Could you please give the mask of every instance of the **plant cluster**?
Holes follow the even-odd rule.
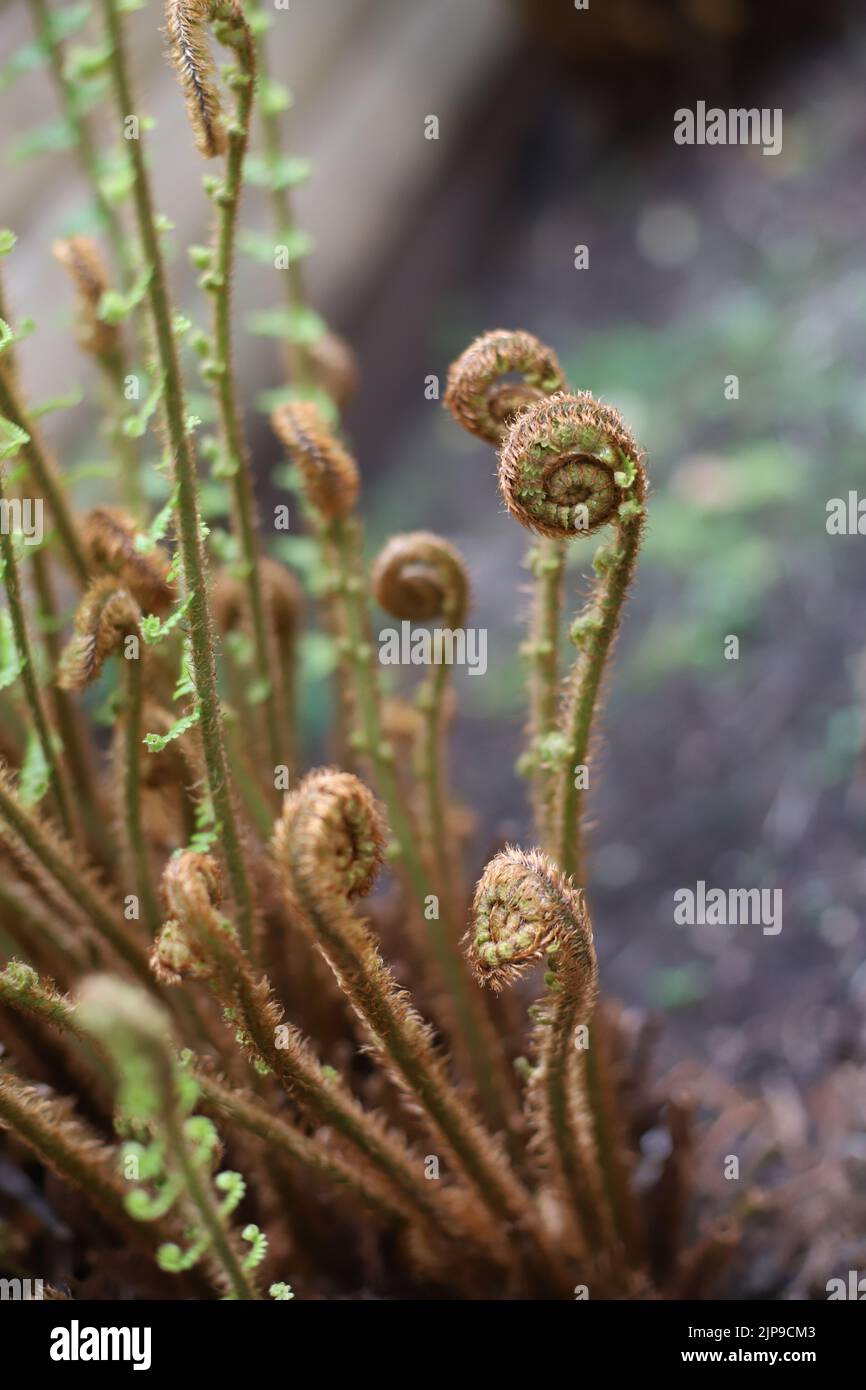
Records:
[[[56,244],[76,294],[80,346],[101,369],[113,499],[94,509],[76,505],[74,480],[50,453],[18,368],[12,289],[0,303],[0,438],[4,519],[24,499],[39,499],[48,517],[42,544],[27,545],[4,525],[0,801],[0,931],[13,949],[0,981],[6,1049],[0,1063],[0,1124],[33,1181],[75,1188],[85,1201],[64,1215],[81,1242],[71,1275],[108,1296],[291,1298],[287,1276],[303,1296],[469,1297],[698,1296],[717,1286],[737,1241],[732,1222],[711,1220],[696,1232],[689,1216],[690,1112],[674,1104],[664,1112],[670,1152],[649,1179],[641,1172],[640,1137],[660,1116],[646,1092],[646,1038],[602,1002],[585,882],[584,805],[602,688],[641,544],[648,496],[643,454],[616,410],[569,386],[554,354],[528,333],[497,330],[476,340],[452,367],[445,401],[455,420],[498,451],[499,483],[507,511],[532,534],[525,773],[535,818],[531,846],[502,846],[473,888],[467,876],[469,821],[447,785],[447,743],[454,701],[444,660],[425,671],[412,704],[385,698],[374,645],[370,598],[399,620],[461,629],[471,605],[467,565],[451,542],[423,530],[394,537],[368,567],[358,509],[360,473],[338,423],[355,378],[351,354],[306,303],[302,270],[309,241],[294,223],[289,193],[306,170],[283,153],[280,117],[289,97],[267,72],[265,13],[240,0],[167,0],[165,33],[200,154],[213,165],[203,184],[213,209],[211,241],[191,249],[210,317],[201,329],[176,312],[136,100],[124,18],[138,0],[98,0],[99,36],[89,49],[69,44],[77,14],[33,0],[37,59],[49,64],[64,111],[64,128],[91,183],[95,229]],[[272,414],[321,559],[316,597],[335,656],[334,765],[305,772],[295,696],[302,606],[297,576],[270,553],[235,375],[231,282],[238,244],[266,257],[288,251],[278,323],[290,386]],[[562,672],[566,547],[600,535],[588,593],[567,629],[574,661]],[[245,183],[266,188],[275,214],[272,237],[244,237],[238,223]],[[10,1222],[0,1260],[39,1275],[37,1237]],[[526,1016],[521,988],[499,992],[539,966],[543,995]],[[112,110],[118,150],[100,150],[93,118]],[[196,363],[206,390],[203,418],[191,410],[187,376]],[[391,888],[372,893],[385,863]],[[262,147],[250,148],[256,110]]]

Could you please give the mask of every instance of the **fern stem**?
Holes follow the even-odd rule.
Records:
[[[243,19],[236,23],[232,23],[238,38],[231,44],[240,64],[232,84],[236,93],[233,121],[227,126],[227,149],[224,178],[215,193],[217,212],[214,246],[209,269],[201,281],[212,297],[214,352],[212,368],[233,500],[233,525],[239,542],[251,618],[256,672],[264,692],[262,699],[268,754],[272,767],[282,762],[280,725],[277,711],[273,645],[269,629],[266,597],[263,584],[251,461],[241,421],[234,374],[231,311],[231,295],[239,207],[254,99],[256,70],[253,38]]]
[[[331,553],[335,580],[335,598],[346,634],[346,657],[352,675],[357,717],[359,749],[373,766],[377,791],[385,804],[390,828],[399,851],[399,865],[410,892],[414,912],[421,913],[436,894],[418,849],[415,827],[396,776],[394,750],[383,734],[380,694],[374,668],[375,654],[370,640],[369,623],[359,556],[358,524],[353,519],[340,517],[332,519],[324,528],[325,542]],[[455,951],[446,913],[425,921],[438,975],[446,987],[449,1005],[454,1011],[458,1042],[466,1048],[486,1110],[498,1128],[509,1128],[507,1105],[509,1078],[502,1079],[502,1058],[485,1014]]]
[[[530,551],[529,566],[535,580],[529,639],[524,650],[530,665],[528,768],[532,784],[536,838],[545,849],[553,851],[553,828],[555,789],[552,770],[547,755],[546,742],[556,729],[559,705],[558,681],[560,628],[565,548],[564,542],[542,537]]]
[[[557,859],[564,872],[583,883],[585,870],[582,860],[582,789],[579,785],[579,770],[587,767],[593,725],[602,681],[634,570],[641,539],[643,517],[639,516],[619,525],[615,542],[599,552],[607,569],[594,595],[578,620],[577,633],[580,649],[571,678],[563,719],[563,731],[566,742],[561,764],[557,835]]]
[[[52,734],[36,675],[22,597],[13,537],[4,525],[0,530],[0,554],[3,560],[3,575],[15,644],[21,666],[21,679],[30,713],[51,783],[52,790],[63,829],[69,837],[73,837],[73,824],[67,785],[55,752]],[[2,467],[0,467],[0,502],[4,499],[5,488]]]
[[[150,269],[148,295],[161,367],[165,374],[164,409],[175,474],[180,543],[189,605],[187,610],[196,692],[201,708],[200,728],[210,790],[237,909],[244,948],[251,949],[253,940],[254,904],[224,746],[198,500],[196,462],[188,431],[184,393],[163,259],[154,214],[152,196],[140,140],[130,140],[130,155],[134,176],[133,192],[144,262]],[[117,0],[102,0],[102,10],[110,48],[110,70],[118,113],[122,121],[134,108]]]
[[[61,888],[73,906],[85,916],[116,953],[122,958],[149,989],[155,988],[143,946],[117,924],[112,908],[100,889],[90,882],[87,871],[82,871],[77,858],[70,845],[57,837],[51,829],[23,807],[5,775],[0,775],[0,816],[48,874]]]
[[[141,765],[142,751],[143,663],[139,656],[126,658],[121,654],[121,660],[125,693],[123,741],[123,808],[128,849],[134,868],[136,888],[143,907],[144,917],[151,934],[155,934],[161,925],[162,915],[152,882],[150,865],[141,814]]]

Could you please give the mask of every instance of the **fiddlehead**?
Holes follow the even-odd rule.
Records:
[[[351,1149],[351,1161],[363,1164],[389,1185],[411,1221],[420,1222],[436,1241],[461,1242],[469,1236],[454,1206],[433,1197],[403,1139],[386,1128],[379,1116],[364,1109],[343,1083],[325,1070],[298,1029],[286,1022],[266,977],[257,977],[238,943],[233,926],[220,913],[221,888],[219,870],[210,856],[186,852],[169,861],[163,876],[163,891],[170,918],[153,948],[151,967],[165,983],[175,983],[185,977],[205,978],[228,1018],[236,1025],[236,1037],[260,1072],[272,1072],[288,1096],[311,1119],[332,1129],[342,1143]],[[355,873],[352,880],[360,887],[363,881]]]
[[[168,579],[170,563],[167,553],[158,545],[145,552],[136,543],[137,532],[134,519],[121,509],[98,507],[85,514],[82,523],[82,538],[89,568],[97,575],[111,575],[128,590],[146,613],[164,614],[173,602],[174,594]]]
[[[289,405],[278,407],[272,415],[272,427],[300,472],[305,495],[320,517],[327,522],[349,518],[354,510],[358,496],[360,481],[357,464],[327,427],[318,408],[313,403],[300,401]]]
[[[398,619],[412,621],[441,620],[449,630],[464,624],[469,600],[469,582],[465,563],[454,546],[429,532],[418,532],[393,537],[380,552],[372,571],[372,590],[382,609]],[[441,897],[453,897],[454,857],[449,835],[443,741],[444,707],[449,668],[443,659],[434,663],[416,695],[421,721],[416,742],[415,765],[422,801],[423,823]]]
[[[205,179],[205,187],[215,202],[215,221],[211,247],[197,248],[194,259],[203,272],[199,284],[212,297],[211,340],[202,371],[211,382],[219,413],[223,457],[219,468],[230,484],[232,527],[239,547],[251,621],[256,683],[247,698],[262,706],[268,773],[266,784],[273,793],[272,769],[285,760],[276,697],[276,659],[264,583],[252,465],[235,384],[231,299],[238,217],[253,108],[256,76],[255,43],[239,0],[167,0],[167,31],[172,54],[179,73],[199,151],[206,157],[225,153],[224,174],[222,180]],[[206,40],[207,29],[234,54],[236,65],[226,77],[235,99],[231,119],[224,119]]]
[[[225,152],[228,144],[216,72],[207,42],[207,27],[220,20],[227,25],[232,35],[242,35],[244,44],[251,47],[251,41],[241,7],[236,0],[168,0],[166,7],[166,30],[171,56],[178,73],[197,147],[204,158],[212,158]]]
[[[224,740],[207,586],[207,570],[199,504],[197,462],[189,422],[171,298],[147,165],[142,140],[129,140],[129,162],[141,260],[149,269],[147,296],[160,369],[163,379],[162,407],[175,487],[173,500],[186,596],[192,671],[200,714],[199,725],[209,788],[245,942],[251,944],[254,932],[255,904]],[[116,112],[122,121],[136,106],[129,69],[119,0],[101,0],[110,78]]]
[[[529,333],[497,330],[476,339],[451,368],[445,402],[458,424],[495,445],[501,443],[516,415],[530,405],[566,387],[564,375],[554,352]],[[520,650],[530,669],[529,694],[528,748],[518,767],[531,781],[536,832],[543,844],[551,840],[552,802],[551,772],[546,753],[548,741],[554,735],[558,702],[560,629],[565,552],[562,539],[541,535],[531,548],[526,561],[534,579],[529,637]]]
[[[278,408],[272,416],[273,427],[300,472],[302,489],[314,520],[331,580],[330,596],[334,630],[340,634],[339,656],[346,666],[356,723],[353,744],[370,761],[399,853],[398,862],[408,893],[413,923],[417,926],[422,912],[436,894],[418,844],[415,820],[396,775],[394,749],[384,735],[381,696],[366,600],[360,523],[353,514],[360,480],[356,463],[333,436],[314,404],[302,402]],[[509,1125],[502,1098],[508,1091],[490,1081],[498,1072],[496,1045],[454,949],[454,934],[443,914],[424,923],[424,935],[417,940],[436,981],[445,994],[459,1040],[465,1045],[488,1110],[500,1129]]]
[[[531,1108],[541,1158],[561,1196],[575,1211],[583,1241],[593,1247],[608,1237],[608,1223],[597,1157],[587,1132],[582,1072],[575,1047],[578,1027],[588,1036],[598,992],[598,972],[590,920],[581,894],[541,852],[510,848],[497,855],[486,867],[476,889],[470,930],[467,934],[467,954],[480,982],[498,991],[547,956],[549,995],[540,1009],[536,1033],[537,1067],[531,1082]]]
[[[451,366],[444,401],[454,418],[470,432],[494,444],[499,443],[511,418],[525,406],[565,387],[565,379],[555,353],[531,334],[522,331],[494,330],[477,338]]]
[[[120,341],[120,328],[98,317],[102,298],[109,287],[108,273],[98,248],[91,238],[78,235],[54,243],[52,249],[54,257],[66,270],[75,287],[78,301],[78,340],[83,351],[98,358],[108,358],[118,350]]]
[[[499,479],[501,494],[511,514],[530,530],[559,539],[568,539],[580,532],[590,534],[606,524],[626,519],[643,500],[644,484],[640,451],[617,411],[596,401],[588,392],[573,394],[560,393],[531,405],[514,419],[500,449]]]
[[[588,392],[575,395],[561,394],[530,406],[516,418],[501,447],[499,474],[500,488],[509,511],[528,529],[552,537],[566,538],[595,532],[608,524],[616,530],[613,543],[600,549],[595,558],[598,579],[593,593],[569,631],[579,653],[571,679],[554,749],[550,750],[557,769],[558,788],[550,847],[564,873],[579,871],[580,793],[586,785],[586,765],[594,712],[605,663],[610,652],[637,555],[643,528],[646,479],[641,452],[616,409],[598,403]]]
[[[106,576],[91,583],[76,611],[74,623],[75,632],[62,654],[56,682],[67,691],[80,692],[98,678],[108,657],[118,649],[124,637],[138,632],[141,619],[141,611],[131,594],[112,577]]]
[[[380,956],[368,924],[353,911],[350,903],[370,890],[380,863],[386,827],[370,791],[354,775],[326,769],[307,775],[297,792],[287,797],[271,845],[290,903],[330,965],[337,980],[366,1026],[371,1044],[411,1103],[419,1105],[434,1138],[443,1145],[466,1182],[476,1191],[493,1220],[515,1223],[528,1243],[536,1265],[544,1266],[549,1258],[524,1190],[509,1168],[498,1145],[492,1140],[462,1096],[451,1085],[429,1029],[409,1002]],[[496,1243],[492,1225],[487,1238]]]
[[[125,829],[126,849],[146,922],[151,932],[158,930],[160,913],[151,877],[151,868],[142,819],[142,714],[144,690],[140,632],[141,610],[132,595],[111,576],[104,576],[91,584],[75,614],[75,632],[60,659],[57,682],[63,690],[80,692],[97,679],[108,657],[116,652],[122,656],[123,708],[123,737],[117,741],[121,774],[118,780],[119,806]]]

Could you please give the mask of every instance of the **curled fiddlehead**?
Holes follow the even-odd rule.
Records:
[[[591,597],[571,627],[569,636],[579,650],[556,737],[548,742],[547,755],[554,764],[558,784],[549,846],[565,873],[579,871],[580,792],[585,788],[589,742],[601,679],[634,568],[643,528],[646,481],[642,453],[616,410],[596,401],[588,392],[574,395],[560,394],[529,406],[515,419],[500,449],[499,485],[509,511],[528,529],[553,537],[566,538],[614,527],[614,541],[597,552],[594,563],[598,578]]]
[[[539,1009],[536,1033],[537,1066],[531,1082],[530,1103],[540,1156],[562,1198],[575,1212],[583,1243],[594,1246],[608,1237],[608,1219],[597,1157],[586,1124],[584,1084],[576,1043],[579,1028],[588,1037],[597,997],[597,964],[591,925],[582,895],[543,853],[508,848],[489,862],[476,888],[466,953],[480,982],[498,991],[547,957],[549,997]]]
[[[119,327],[98,317],[102,298],[109,287],[108,273],[97,246],[91,238],[79,235],[54,242],[52,249],[54,256],[69,274],[77,292],[79,311],[79,343],[84,351],[96,357],[108,358],[118,349],[120,337]]]
[[[445,914],[420,923],[421,914],[436,894],[418,842],[415,820],[396,775],[394,749],[384,735],[381,697],[365,593],[361,527],[354,511],[359,485],[358,466],[328,428],[314,404],[301,402],[277,408],[272,417],[273,427],[299,471],[303,493],[314,520],[329,575],[333,630],[338,634],[338,654],[345,671],[355,726],[351,742],[356,750],[370,760],[399,853],[398,863],[407,891],[414,926],[416,944],[457,1026],[457,1036],[467,1050],[488,1110],[500,1128],[508,1126],[508,1115],[502,1099],[509,1089],[491,1081],[502,1068],[496,1057],[496,1043],[455,951],[455,933]]]
[[[130,593],[111,576],[104,576],[90,585],[76,611],[74,623],[75,632],[63,652],[59,666],[57,680],[61,688],[70,691],[81,691],[98,678],[108,657],[118,649],[125,636],[137,633],[141,620],[141,610]]]
[[[359,475],[356,463],[326,425],[318,408],[311,402],[299,401],[276,409],[271,417],[274,430],[299,470],[307,499],[321,517],[330,521],[348,517],[354,510],[359,490]]]
[[[477,339],[451,367],[445,401],[457,423],[495,445],[500,445],[516,415],[528,406],[564,389],[567,383],[554,352],[530,334],[519,331],[494,330]],[[537,836],[545,845],[551,839],[552,797],[550,769],[546,757],[546,746],[555,729],[558,699],[560,629],[565,551],[562,539],[543,534],[533,543],[526,560],[534,578],[529,637],[520,650],[529,667],[529,694],[528,749],[518,769],[530,778]]]
[[[173,602],[173,592],[168,580],[170,561],[165,551],[157,545],[145,552],[136,543],[137,532],[134,520],[124,510],[98,506],[83,516],[82,535],[88,566],[95,575],[111,575],[131,593],[144,612],[163,614]]]
[[[580,532],[590,534],[603,526],[631,516],[642,501],[644,488],[640,451],[617,410],[599,403],[587,391],[573,395],[559,393],[527,407],[512,423],[500,450],[499,480],[502,496],[511,514],[530,530],[559,539],[568,539]]]
[[[379,867],[386,828],[371,792],[351,774],[325,769],[307,775],[297,792],[287,797],[271,845],[290,903],[324,955],[367,1030],[372,1045],[412,1105],[419,1107],[431,1131],[465,1181],[478,1193],[491,1218],[515,1224],[530,1244],[537,1264],[544,1265],[548,1256],[524,1190],[505,1162],[501,1150],[448,1079],[443,1063],[433,1045],[431,1031],[405,997],[382,959],[368,924],[352,909],[352,902],[370,890]],[[488,1227],[488,1239],[496,1246],[495,1227]]]
[[[416,532],[392,537],[378,556],[372,572],[372,582],[375,595],[381,606],[395,617],[415,621],[443,618],[457,625],[463,621],[468,603],[469,589],[465,563],[456,548],[447,541],[429,532]]]
[[[126,850],[145,919],[153,933],[159,925],[160,915],[151,877],[151,868],[142,819],[142,716],[144,689],[140,635],[141,611],[132,594],[108,574],[91,583],[75,614],[75,632],[63,653],[59,664],[57,684],[66,691],[81,691],[97,679],[107,659],[117,651],[122,657],[123,689],[123,738],[117,742],[120,776],[118,780],[119,806],[125,828]]]
[[[243,42],[250,50],[249,62],[254,63],[254,52],[239,0],[168,0],[166,7],[166,30],[171,56],[179,76],[198,150],[205,158],[212,158],[227,151],[227,137],[216,73],[207,42],[208,25],[215,23],[223,25],[224,41]]]
[[[442,620],[448,629],[460,627],[464,623],[469,600],[469,582],[464,560],[453,545],[432,533],[418,532],[393,537],[380,552],[372,571],[372,590],[381,607],[398,619],[413,621]],[[444,705],[449,668],[442,659],[432,665],[418,692],[417,702],[421,717],[415,755],[416,773],[421,791],[423,819],[440,895],[450,895],[454,866],[447,822],[443,740]]]
[[[176,983],[188,977],[205,979],[224,1010],[225,1017],[235,1023],[235,1036],[261,1073],[272,1072],[282,1087],[308,1118],[333,1130],[340,1143],[351,1149],[350,1160],[389,1183],[397,1201],[412,1221],[421,1223],[436,1241],[461,1242],[467,1234],[452,1205],[432,1196],[402,1137],[388,1129],[377,1114],[365,1111],[343,1083],[318,1062],[310,1045],[296,1027],[286,1023],[266,977],[257,976],[239,945],[233,925],[220,913],[221,887],[219,868],[210,856],[185,851],[170,861],[163,875],[163,891],[169,918],[154,946],[150,965],[164,983]],[[360,888],[363,881],[355,873],[352,883]]]
[[[564,388],[565,379],[555,353],[530,333],[500,329],[489,332],[476,339],[451,366],[444,401],[455,419],[467,430],[494,444],[499,443],[509,422],[517,412],[530,403]]]
[[[169,44],[181,79],[199,151],[207,157],[225,153],[223,179],[205,179],[205,186],[216,204],[211,246],[194,249],[194,260],[203,272],[199,282],[212,300],[210,343],[203,347],[203,373],[212,383],[219,414],[222,452],[221,473],[230,483],[232,529],[237,540],[248,597],[256,677],[255,698],[261,706],[266,757],[272,768],[284,761],[283,733],[277,705],[276,655],[264,581],[252,465],[235,384],[231,296],[238,217],[256,85],[256,57],[254,40],[239,0],[167,0]],[[231,119],[223,118],[206,40],[207,28],[237,59],[226,79],[234,98]],[[273,792],[272,772],[266,782]]]

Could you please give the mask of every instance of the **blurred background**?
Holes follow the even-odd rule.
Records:
[[[363,385],[345,423],[363,470],[371,552],[393,530],[436,529],[456,542],[470,563],[475,601],[471,623],[489,629],[489,675],[457,678],[462,710],[454,732],[453,782],[480,818],[473,870],[501,836],[526,838],[526,791],[513,769],[522,745],[526,535],[501,509],[492,451],[458,429],[424,387],[482,330],[527,328],[556,349],[573,384],[619,406],[647,451],[652,490],[648,536],[621,639],[595,764],[590,892],[606,990],[669,1014],[663,1047],[673,1057],[685,1048],[762,1091],[801,1139],[812,1124],[794,1092],[863,1057],[866,770],[863,748],[866,701],[866,539],[826,533],[826,504],[864,482],[866,267],[866,11],[855,3],[765,5],[741,0],[597,0],[581,11],[569,0],[291,0],[271,29],[275,74],[293,89],[286,144],[312,161],[312,177],[296,190],[299,221],[315,243],[306,267],[311,300],[358,352]],[[69,353],[70,290],[48,252],[54,235],[84,225],[84,198],[70,152],[51,133],[58,107],[44,72],[35,71],[0,91],[4,151],[0,219],[22,238],[9,269],[9,298],[39,324],[20,352],[34,400],[84,387],[84,401],[45,422],[69,467],[85,465],[95,449],[86,364]],[[151,2],[132,16],[139,97],[157,125],[148,136],[160,208],[173,220],[173,283],[190,317],[205,318],[183,247],[205,239],[209,209],[177,84],[160,48],[161,5]],[[757,146],[676,146],[673,111],[696,104],[783,109],[783,151],[767,158]],[[709,886],[783,889],[783,929],[674,926],[673,893],[702,879]],[[262,411],[262,393],[281,386],[280,356],[272,339],[243,337],[238,359],[265,503],[279,495],[279,460]],[[309,754],[321,756],[327,654],[313,636],[306,647]],[[243,260],[235,295],[239,322],[276,302],[275,270]],[[28,5],[15,0],[0,15],[0,51],[11,53],[28,38]],[[567,602],[576,608],[594,545],[574,543]],[[268,229],[263,196],[251,188],[243,208],[246,227]],[[866,1132],[854,1125],[841,1158],[866,1161]],[[302,568],[309,554],[294,536],[283,553]],[[725,660],[725,639],[739,637],[739,659]],[[575,247],[588,248],[588,269],[575,269]],[[438,140],[424,138],[427,117],[438,117]],[[739,399],[725,398],[728,377],[738,377]]]

